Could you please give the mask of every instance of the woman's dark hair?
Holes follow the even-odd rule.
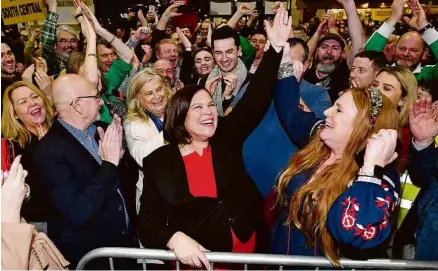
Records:
[[[169,101],[165,111],[163,135],[165,140],[171,144],[187,144],[191,143],[191,137],[186,129],[185,124],[186,117],[190,107],[190,105],[194,96],[197,92],[202,90],[206,91],[204,87],[197,85],[188,85],[183,88],[175,93]]]
[[[207,52],[213,55],[212,52],[209,47],[200,47],[202,48],[198,48],[193,55],[194,59],[195,58],[197,54],[203,51]]]

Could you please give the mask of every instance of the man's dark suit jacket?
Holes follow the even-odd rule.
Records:
[[[132,241],[130,231],[127,225],[123,201],[117,190],[120,178],[118,167],[109,162],[103,161],[101,166],[87,150],[59,121],[55,120],[52,126],[44,137],[40,141],[34,156],[36,166],[41,177],[39,179],[46,189],[49,203],[51,208],[48,220],[48,230],[49,236],[65,257],[71,264],[70,268],[74,268],[81,257],[95,248],[113,246],[126,246]]]

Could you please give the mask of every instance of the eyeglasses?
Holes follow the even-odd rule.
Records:
[[[72,106],[74,102],[75,99],[91,99],[100,100],[101,98],[101,97],[100,93],[95,94],[97,95],[83,96],[79,96],[72,100],[72,103],[71,101],[70,106]]]
[[[69,40],[64,38],[57,41],[60,43],[67,44],[67,43],[74,44],[72,43],[76,43],[79,41],[75,38],[73,38]]]

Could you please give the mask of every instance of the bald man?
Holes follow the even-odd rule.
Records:
[[[406,33],[401,36],[397,42],[394,51],[393,59],[394,65],[404,66],[410,68],[418,81],[425,81],[438,78],[438,67],[437,63],[429,66],[422,66],[421,62],[427,58],[428,45],[433,55],[438,59],[438,31],[427,21],[425,12],[420,4],[414,6],[411,2],[416,2],[418,0],[413,0],[408,3],[411,9],[422,14],[416,21],[411,23],[414,30]],[[403,17],[403,1],[397,4],[395,0],[393,4],[391,15],[388,19],[371,37],[368,41],[365,47],[367,51],[382,51],[386,45],[389,37],[395,29],[395,25]]]
[[[118,188],[120,180],[120,176],[118,167],[121,155],[122,141],[122,130],[120,118],[115,116],[112,124],[107,128],[106,133],[94,123],[99,119],[99,107],[103,104],[99,94],[94,86],[84,78],[75,74],[60,75],[54,82],[52,89],[52,96],[58,115],[46,135],[40,140],[34,157],[40,176],[40,180],[47,192],[47,199],[53,208],[49,214],[48,225],[48,235],[64,256],[72,264],[68,268],[75,269],[78,262],[84,255],[95,248],[104,247],[124,247],[134,245],[124,200]],[[94,269],[109,269],[108,263],[97,261],[86,267]],[[120,265],[117,269],[124,267]]]

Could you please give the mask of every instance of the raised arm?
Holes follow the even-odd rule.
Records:
[[[43,58],[49,61],[49,59],[55,57],[56,53],[55,45],[56,43],[56,27],[58,20],[59,16],[57,13],[57,0],[45,0],[48,7],[48,11],[41,33],[42,50],[42,54]]]
[[[347,16],[347,22],[352,42],[351,50],[350,50],[347,61],[348,66],[351,67],[352,64],[357,53],[358,53],[364,48],[365,42],[365,37],[363,27],[356,9],[356,6],[354,0],[336,0],[342,4],[346,12]]]
[[[133,56],[133,51],[126,45],[107,30],[101,26],[94,14],[91,11],[83,2],[80,2],[84,14],[93,25],[96,33],[98,35],[108,42],[113,46],[117,53],[120,59],[121,59],[127,63],[131,63]]]
[[[82,32],[87,41],[85,61],[84,64],[84,77],[96,86],[98,85],[99,79],[97,64],[96,41],[96,34],[88,18],[82,15],[76,18],[81,27]],[[75,0],[74,3],[76,9],[75,13],[77,14],[75,17],[79,15],[83,11],[78,0]]]
[[[400,192],[400,176],[396,170],[386,166],[390,164],[397,156],[394,152],[397,142],[397,131],[393,130],[386,130],[382,129],[376,134],[371,137],[368,141],[364,158],[364,164],[353,182],[338,198],[331,206],[327,218],[327,227],[334,239],[339,242],[355,248],[364,249],[371,248],[380,245],[390,237],[391,233],[391,225],[392,215],[398,200]],[[386,167],[382,172],[377,171],[375,166]]]
[[[382,25],[370,38],[365,45],[365,49],[368,51],[372,50],[373,51],[377,51],[381,52],[387,44],[389,37],[395,29],[396,23],[402,18],[403,14],[404,5],[409,1],[407,0],[394,0],[391,7],[392,7],[391,14],[390,16]]]
[[[317,44],[322,35],[322,34],[327,27],[328,29],[328,23],[327,19],[323,19],[314,34],[311,38],[307,43],[307,44],[309,47],[309,55],[312,56],[313,56],[317,46]]]
[[[223,121],[222,126],[219,126],[220,131],[229,137],[229,141],[240,146],[246,138],[257,126],[263,118],[270,105],[274,91],[275,86],[277,79],[278,70],[282,55],[280,51],[286,46],[289,34],[289,30],[292,23],[292,18],[288,16],[288,12],[282,7],[277,13],[274,20],[274,25],[272,28],[267,21],[265,24],[268,37],[272,46],[265,54],[258,69],[252,78],[245,93],[239,103],[227,117]]]
[[[243,16],[252,14],[253,10],[248,4],[244,3],[238,7],[238,8],[235,14],[228,20],[227,25],[234,29],[235,28],[237,23]]]

